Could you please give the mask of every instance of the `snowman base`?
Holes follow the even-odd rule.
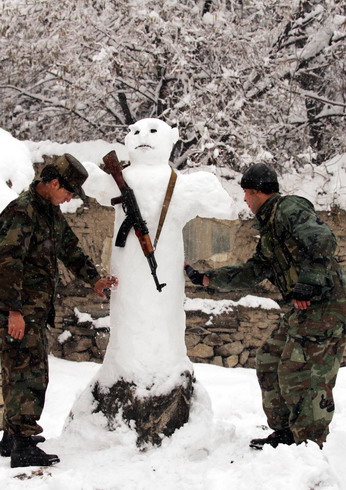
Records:
[[[174,431],[184,425],[188,421],[195,379],[192,372],[184,371],[180,376],[181,382],[171,392],[161,395],[140,397],[136,396],[136,384],[121,379],[105,391],[99,383],[94,384],[93,395],[96,402],[94,413],[101,411],[107,419],[109,430],[116,430],[119,413],[129,427],[134,427],[138,435],[137,440],[137,447],[144,449],[147,444],[159,446],[163,437],[172,435]]]

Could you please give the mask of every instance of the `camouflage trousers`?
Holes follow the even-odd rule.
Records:
[[[3,429],[10,434],[20,434],[26,436],[37,434],[43,431],[42,427],[37,423],[41,416],[43,410],[48,382],[48,363],[46,329],[45,321],[40,322],[46,315],[25,316],[25,334],[22,340],[17,340],[8,335],[8,315],[0,311],[1,353],[2,385],[4,404]]]
[[[310,306],[307,310],[292,310],[285,315],[279,325],[256,354],[256,367],[258,379],[262,393],[263,406],[269,425],[273,430],[290,428],[297,444],[307,440],[312,440],[322,447],[329,432],[329,428],[334,412],[333,390],[346,342],[346,300],[336,300]]]

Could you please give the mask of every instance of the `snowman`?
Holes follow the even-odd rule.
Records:
[[[119,278],[119,286],[112,292],[110,304],[110,337],[103,364],[87,389],[94,413],[101,413],[106,417],[109,430],[115,429],[120,415],[138,433],[138,444],[151,443],[159,444],[163,435],[170,435],[179,427],[188,421],[194,385],[193,366],[188,357],[185,344],[184,277],[184,260],[183,229],[186,223],[197,216],[211,218],[230,219],[232,212],[232,200],[215,176],[208,172],[199,171],[189,174],[178,173],[166,216],[155,249],[158,280],[167,285],[159,292],[156,287],[145,257],[133,228],[129,232],[124,247],[113,246],[110,272]],[[123,170],[123,176],[128,186],[133,189],[141,214],[147,225],[151,239],[156,236],[162,208],[172,171],[168,161],[172,150],[179,137],[178,130],[158,119],[148,118],[139,121],[129,127],[130,131],[124,139],[130,165]],[[100,204],[110,206],[110,199],[120,195],[120,191],[112,177],[93,164],[85,163],[89,176],[84,186],[86,194],[97,199]],[[127,215],[119,204],[116,209],[114,238]],[[72,410],[73,418],[78,417],[79,405],[78,400]]]

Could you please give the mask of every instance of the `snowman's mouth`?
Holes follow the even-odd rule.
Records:
[[[153,149],[152,148],[150,145],[144,144],[142,144],[138,146],[137,145],[136,149],[141,148],[149,148]]]

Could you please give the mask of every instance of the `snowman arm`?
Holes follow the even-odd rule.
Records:
[[[204,171],[200,171],[193,173],[179,176],[181,185],[181,201],[190,203],[186,210],[190,220],[197,216],[205,218],[231,219],[235,214],[233,210],[234,201],[223,187],[221,183],[217,177],[211,173]]]
[[[83,185],[83,189],[87,196],[94,198],[103,206],[111,206],[111,198],[117,195],[118,190],[111,176],[102,170],[95,164],[91,162],[83,162],[83,165],[86,169],[89,175],[84,184]]]

